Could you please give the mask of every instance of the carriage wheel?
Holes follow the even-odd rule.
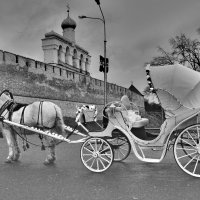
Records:
[[[190,175],[196,177],[200,177],[200,126],[198,123],[197,125],[193,125],[186,128],[180,133],[176,139],[174,146],[174,153],[175,159],[180,168],[185,172]]]
[[[122,161],[126,159],[129,155],[131,151],[131,145],[127,137],[122,133],[118,130],[115,130],[112,135],[113,135],[113,139],[109,140],[109,142],[111,145],[113,150],[114,156],[114,161]]]
[[[101,138],[88,138],[83,144],[81,148],[81,158],[82,162],[86,168],[87,168],[91,171],[96,172],[102,172],[106,170],[111,166],[113,159],[113,152],[111,147],[109,143],[105,140]]]

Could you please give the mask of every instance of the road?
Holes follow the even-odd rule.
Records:
[[[0,200],[161,200],[170,200],[174,199],[179,200],[195,200],[199,199],[200,193],[200,179],[191,177],[183,172],[179,168],[176,164],[171,150],[160,164],[150,164],[144,163],[136,159],[132,154],[122,163],[114,163],[106,172],[98,174],[88,171],[81,162],[80,157],[80,150],[81,144],[75,144],[61,143],[57,149],[57,160],[55,165],[51,166],[44,166],[43,162],[45,158],[45,152],[36,147],[32,147],[28,150],[23,152],[19,162],[11,164],[4,163],[7,153],[7,148],[4,139],[0,139]],[[37,140],[32,135],[30,140]]]

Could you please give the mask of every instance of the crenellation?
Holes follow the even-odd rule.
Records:
[[[74,77],[73,75],[75,83],[78,83],[79,81],[79,74],[75,73],[74,72]]]
[[[43,74],[46,74],[45,67],[45,63],[41,62],[40,63],[40,69]]]
[[[15,65],[16,63],[16,54],[11,53],[6,51],[4,51],[5,61],[6,64],[10,64]]]
[[[70,80],[72,80],[73,82],[74,78],[74,72],[71,72],[70,75]]]
[[[54,66],[54,75],[56,78],[60,78],[60,68],[56,66]]]
[[[26,62],[28,65],[27,65],[29,69],[32,68],[30,69],[35,69],[35,63],[36,61],[32,59],[28,58],[27,57]]]
[[[45,64],[46,71],[45,72],[45,76],[46,76],[48,80],[52,80],[54,76],[54,74],[53,70],[54,66],[47,64]]]
[[[18,63],[20,67],[22,67],[26,66],[26,60],[28,59],[22,56],[18,55]]]
[[[4,62],[4,61],[3,57],[4,53],[1,49],[0,51],[0,64],[3,64]]]
[[[35,71],[36,74],[45,74],[43,75],[47,74],[45,72],[45,66],[44,68],[45,64],[43,62],[37,61],[37,67]]]

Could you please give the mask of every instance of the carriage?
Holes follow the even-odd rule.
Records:
[[[147,80],[152,93],[156,94],[165,113],[165,120],[161,126],[159,135],[148,136],[145,127],[149,122],[149,120],[138,115],[139,111],[135,105],[133,106],[127,99],[123,99],[119,102],[111,102],[106,106],[106,110],[109,121],[106,129],[102,132],[89,132],[90,137],[83,144],[81,150],[81,158],[84,165],[90,170],[96,172],[101,172],[107,170],[115,159],[118,161],[123,160],[130,154],[131,148],[138,159],[145,162],[154,163],[158,163],[162,161],[168,151],[173,147],[173,154],[178,165],[183,171],[192,176],[196,177],[200,177],[200,124],[198,124],[198,115],[200,111],[200,73],[178,64],[173,65],[163,66],[156,67],[147,66],[146,69]],[[159,152],[153,153],[159,148]],[[119,139],[119,143],[115,141]]]
[[[140,112],[137,106],[130,102],[127,96],[123,96],[121,101],[110,102],[105,107],[103,113],[105,122],[104,127],[97,122],[97,110],[95,106],[88,105],[78,106],[76,118],[77,126],[81,127],[83,131],[65,125],[65,129],[69,132],[68,136],[62,136],[48,130],[42,130],[37,127],[32,127],[19,123],[14,122],[4,117],[0,118],[2,122],[8,125],[17,127],[32,131],[39,134],[61,141],[72,143],[82,143],[80,152],[83,165],[92,172],[104,172],[112,165],[113,161],[122,161],[126,159],[132,150],[138,159],[145,162],[154,163],[158,163],[162,161],[168,151],[173,147],[173,153],[178,166],[186,173],[194,177],[200,177],[200,124],[198,124],[198,115],[200,111],[200,73],[178,64],[173,65],[154,67],[148,65],[146,69],[147,79],[151,92],[157,96],[165,113],[165,120],[160,128],[160,132],[158,135],[150,134],[145,130],[145,126],[149,123],[149,119],[141,117]],[[78,135],[82,138],[72,140],[69,138],[74,134]],[[10,100],[3,104],[4,110],[9,106]]]

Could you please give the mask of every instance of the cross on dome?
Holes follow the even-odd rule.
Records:
[[[67,6],[68,17],[69,15],[70,9],[69,2],[68,1],[66,8]]]
[[[67,3],[67,7],[66,5],[67,9],[68,15],[66,19],[63,21],[61,25],[62,29],[70,28],[75,29],[76,27],[76,22],[72,19],[71,19],[69,15],[70,9],[69,3]]]

